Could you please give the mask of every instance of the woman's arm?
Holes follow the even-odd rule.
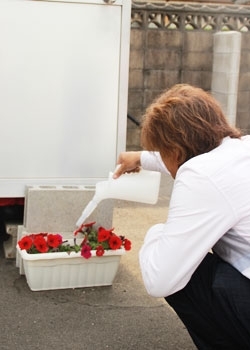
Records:
[[[163,224],[158,224],[151,227],[147,233],[139,255],[140,265],[144,283],[149,294],[155,297],[165,297],[178,291],[185,287],[194,272],[205,256],[214,245],[238,220],[230,204],[225,197],[216,187],[210,179],[201,174],[186,170],[183,176],[178,176],[175,181],[170,202],[167,222]]]
[[[139,172],[141,167],[146,170],[150,170],[157,171],[164,173],[169,173],[162,160],[158,152],[138,151],[136,152],[123,152],[119,155],[117,163],[119,166],[115,171],[113,177],[117,178],[121,175],[126,172]]]

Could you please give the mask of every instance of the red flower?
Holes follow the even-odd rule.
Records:
[[[103,256],[104,254],[104,250],[103,245],[102,247],[101,245],[97,247],[96,250],[96,256]]]
[[[95,223],[96,222],[92,222],[84,224],[83,224],[77,229],[73,232],[74,236],[76,236],[80,231],[81,233],[84,227],[86,228],[91,227],[95,224]]]
[[[21,250],[29,250],[31,247],[33,242],[32,238],[28,236],[24,236],[21,240],[18,241],[18,244]]]
[[[40,235],[37,235],[39,236],[35,237],[34,241],[34,245],[35,247],[40,253],[44,253],[48,251],[49,247],[48,248],[47,243],[44,237]]]
[[[109,241],[109,245],[112,250],[115,250],[120,248],[122,244],[122,242],[121,238],[114,234],[110,237]]]
[[[58,241],[59,241],[59,245],[61,245],[63,241],[63,237],[59,234],[56,234]]]
[[[105,228],[101,227],[99,227],[98,232],[98,239],[97,237],[98,242],[102,242],[107,240],[111,237],[111,233],[113,229],[107,230]]]
[[[53,248],[57,248],[62,242],[62,236],[58,234],[48,234],[47,239],[48,246]]]
[[[124,239],[123,244],[126,251],[131,250],[131,246],[132,244],[130,240],[126,239]]]
[[[96,256],[100,257],[104,255],[106,250],[116,250],[122,247],[126,250],[130,250],[132,245],[130,240],[126,239],[125,236],[118,236],[113,232],[113,228],[108,230],[103,227],[99,227],[98,229],[93,228],[94,222],[81,225],[81,227],[74,232],[74,235],[81,231],[84,237],[81,244],[76,242],[78,241],[74,237],[73,244],[66,240],[64,241],[62,236],[59,234],[45,232],[35,233],[22,237],[18,242],[18,245],[21,250],[25,250],[31,254],[52,252],[50,253],[59,252],[74,252],[78,253],[80,251],[82,257],[89,259],[92,255],[92,250],[96,251]]]
[[[91,251],[91,247],[88,245],[84,244],[82,247],[81,252],[81,256],[87,259],[91,257],[92,256]]]

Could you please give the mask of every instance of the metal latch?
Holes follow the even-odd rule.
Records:
[[[103,0],[105,3],[110,4],[115,2],[117,0]]]

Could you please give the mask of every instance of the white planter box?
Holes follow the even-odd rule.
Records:
[[[59,289],[76,288],[96,286],[103,286],[112,285],[114,279],[118,270],[121,257],[121,255],[125,253],[124,249],[105,251],[105,254],[101,257],[95,256],[95,251],[91,251],[92,255],[91,258],[87,259],[83,258],[79,253],[72,252],[69,254],[66,252],[34,254],[28,254],[25,250],[21,250],[17,247],[18,252],[22,259],[27,282],[32,291]]]

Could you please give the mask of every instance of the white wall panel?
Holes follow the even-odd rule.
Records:
[[[124,7],[120,0],[111,5],[99,0],[92,3],[84,2],[37,1],[23,0],[0,0],[0,117],[1,121],[0,136],[0,196],[23,196],[25,185],[34,184],[80,184],[93,183],[108,176],[108,172],[114,168],[118,152],[125,148],[126,136],[126,118],[128,67],[129,30],[130,8],[128,1]]]

